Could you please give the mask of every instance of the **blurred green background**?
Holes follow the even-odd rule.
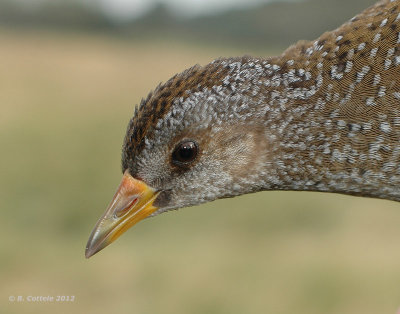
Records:
[[[0,1],[0,205],[2,217],[0,231],[0,313],[7,313],[209,313],[255,313],[290,314],[337,313],[344,314],[395,313],[400,306],[400,205],[394,202],[318,193],[266,192],[219,201],[166,214],[141,222],[106,249],[88,260],[84,259],[84,249],[91,230],[110,200],[121,178],[120,153],[123,136],[135,104],[160,82],[196,63],[205,64],[220,56],[252,55],[266,56],[280,53],[284,47],[298,39],[311,39],[324,31],[335,27],[374,1],[311,0],[306,2],[259,4],[250,7],[191,17],[175,15],[166,5],[159,5],[136,19],[120,21],[110,18],[93,2],[38,2],[35,7],[23,1]],[[74,302],[9,302],[9,296],[75,296]]]

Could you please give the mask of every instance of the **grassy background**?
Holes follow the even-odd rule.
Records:
[[[315,193],[266,192],[215,202],[162,215],[140,223],[109,247],[89,260],[84,259],[84,248],[92,227],[105,209],[120,181],[120,150],[125,129],[136,103],[161,81],[196,63],[204,64],[217,57],[249,54],[266,56],[278,52],[198,46],[159,40],[129,42],[99,35],[17,31],[0,31],[0,206],[2,216],[0,226],[0,313],[69,313],[73,312],[120,313],[271,313],[275,314],[294,313],[337,313],[344,314],[395,313],[400,304],[400,206],[394,202]],[[10,295],[17,296],[75,295],[73,303],[50,303],[8,302]]]

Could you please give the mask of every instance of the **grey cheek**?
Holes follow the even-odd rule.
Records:
[[[154,203],[153,203],[155,207],[162,208],[168,207],[169,204],[171,199],[171,192],[169,191],[161,191]]]

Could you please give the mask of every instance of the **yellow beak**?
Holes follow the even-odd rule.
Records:
[[[87,259],[101,250],[114,241],[123,233],[133,225],[155,212],[158,208],[152,205],[154,201],[158,196],[159,192],[150,187],[142,181],[133,178],[126,170],[121,182],[110,204],[102,217],[97,222],[90,236],[86,246],[85,255]]]

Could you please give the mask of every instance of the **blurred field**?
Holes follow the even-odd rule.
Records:
[[[205,64],[216,57],[245,54],[268,54],[273,52],[195,46],[177,42],[150,41],[128,42],[109,37],[45,32],[35,33],[0,31],[0,143],[1,147],[0,204],[1,209],[0,248],[0,313],[174,313],[238,313],[306,314],[321,313],[356,314],[396,313],[400,305],[400,205],[394,202],[314,193],[267,192],[220,201],[159,216],[139,224],[112,245],[89,260],[84,259],[84,249],[89,233],[111,198],[120,180],[120,150],[125,129],[136,103],[161,81],[195,63]],[[9,295],[18,296],[74,295],[74,303],[21,303],[8,301]]]

